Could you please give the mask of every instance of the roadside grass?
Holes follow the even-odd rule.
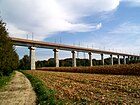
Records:
[[[34,89],[34,91],[35,91],[38,98],[37,103],[40,105],[63,105],[63,103],[60,99],[56,99],[55,94],[56,93],[52,90],[46,87],[46,85],[42,82],[44,81],[42,81],[36,77],[26,73],[23,71],[21,71],[30,81]]]
[[[4,88],[9,82],[12,78],[15,73],[14,71],[13,73],[12,73],[8,76],[0,76],[0,89]]]

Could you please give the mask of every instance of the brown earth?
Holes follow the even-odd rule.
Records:
[[[17,71],[14,72],[16,72],[14,76],[10,82],[7,86],[0,90],[0,105],[36,105],[36,100],[37,98],[35,92],[34,92],[30,82],[29,81],[23,74]]]
[[[140,76],[136,76],[118,75],[113,75],[95,74],[77,73],[59,72],[45,71],[29,70],[31,71],[26,71],[26,72],[43,80],[47,87],[55,91],[56,93],[56,95],[55,95],[58,99],[62,99],[66,105],[140,105]]]

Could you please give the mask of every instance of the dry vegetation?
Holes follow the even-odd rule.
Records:
[[[115,75],[95,74],[74,73],[61,72],[43,71],[39,71],[35,70],[37,71],[26,71],[26,72],[39,78],[42,80],[43,80],[47,87],[48,87],[56,91],[56,97],[63,100],[65,104],[74,104],[79,105],[83,104],[87,105],[102,104],[124,104],[122,105],[130,104],[134,104],[139,105],[140,103],[140,77],[138,76],[133,76]]]
[[[73,67],[75,68],[69,67],[61,67],[57,68],[53,67],[39,68],[38,69],[38,70],[51,71],[67,72],[82,73],[89,73],[104,74],[108,74],[123,75],[138,75],[139,77],[140,73],[140,63],[136,64],[131,64],[127,65],[129,64],[123,65],[117,65],[111,66],[109,65],[101,66],[85,67]]]

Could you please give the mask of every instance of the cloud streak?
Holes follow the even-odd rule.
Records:
[[[128,6],[139,7],[140,5],[140,1],[138,0],[119,0],[122,2],[128,3],[130,5]]]
[[[138,35],[140,34],[140,24],[135,24],[128,22],[127,22],[120,24],[120,25],[108,33],[115,34],[125,34],[125,35],[127,34],[131,35],[129,34],[133,35],[131,36]]]
[[[0,9],[2,13],[2,15],[4,19],[8,24],[9,32],[11,36],[25,38],[24,34],[28,34],[29,33],[34,32],[35,34],[34,38],[38,40],[42,40],[50,36],[55,33],[60,32],[83,32],[94,31],[99,29],[103,26],[101,22],[88,24],[84,21],[82,19],[87,16],[90,16],[96,13],[109,12],[117,8],[119,4],[119,0],[105,0],[107,1],[101,0],[81,0],[60,0],[62,1],[54,0],[40,0],[42,1],[36,0],[1,0],[0,3]]]

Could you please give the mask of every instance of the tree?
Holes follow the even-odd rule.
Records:
[[[20,61],[19,69],[25,70],[29,70],[30,68],[30,57],[28,55],[24,55],[24,56]]]
[[[19,63],[19,59],[14,47],[13,48],[13,43],[11,41],[10,37],[8,35],[7,28],[6,30],[6,25],[2,20],[1,18],[0,20],[0,75],[8,75],[15,69],[17,69]]]

